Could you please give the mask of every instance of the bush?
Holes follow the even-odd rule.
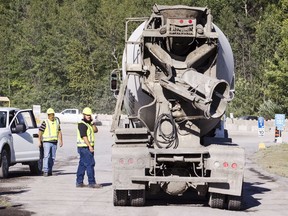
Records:
[[[282,105],[280,105],[271,101],[272,100],[267,100],[269,101],[264,101],[264,103],[260,105],[259,110],[259,116],[263,116],[266,119],[274,119],[275,115],[275,114],[280,113],[278,114],[284,113],[286,112],[285,107]]]

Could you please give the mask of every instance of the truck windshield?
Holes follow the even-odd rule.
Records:
[[[6,127],[7,113],[8,112],[0,111],[0,128],[5,128]]]

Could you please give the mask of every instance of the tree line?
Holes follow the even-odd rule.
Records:
[[[124,45],[125,17],[148,17],[156,0],[26,0],[0,0],[0,72],[1,76],[0,95],[9,97],[13,107],[29,108],[34,104],[40,104],[44,110],[51,106],[58,111],[65,108],[75,107],[81,109],[86,106],[91,106],[96,113],[113,113],[115,103],[115,99],[110,91],[109,84],[110,71],[120,66]],[[235,116],[246,115],[261,115],[267,117],[273,116],[275,112],[288,114],[288,92],[286,88],[288,81],[287,59],[288,53],[288,0],[244,0],[238,1],[228,0],[157,0],[157,4],[175,5],[179,4],[191,6],[206,6],[210,8],[213,16],[213,20],[227,36],[234,51],[236,80],[236,92],[235,99],[229,104],[228,112],[233,112]]]

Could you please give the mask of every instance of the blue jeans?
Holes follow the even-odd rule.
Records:
[[[46,173],[52,173],[52,170],[54,163],[56,157],[57,143],[45,142],[43,142],[44,153],[43,164],[43,172]]]
[[[89,186],[90,185],[96,184],[95,177],[95,173],[94,169],[95,165],[94,153],[91,153],[89,149],[89,148],[78,147],[78,152],[80,156],[79,165],[78,164],[77,174],[76,185],[83,184],[83,183],[85,172],[86,170],[87,172]]]

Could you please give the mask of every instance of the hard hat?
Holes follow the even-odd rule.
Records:
[[[83,114],[88,115],[92,115],[92,111],[89,107],[85,107],[83,110]]]
[[[47,111],[47,114],[55,114],[54,110],[51,108],[50,107]]]

